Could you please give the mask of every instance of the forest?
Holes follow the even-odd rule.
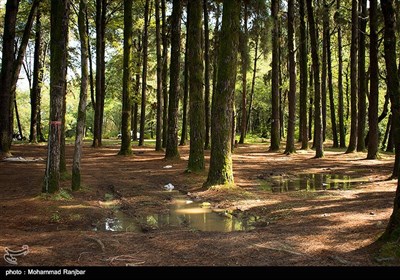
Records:
[[[6,252],[2,266],[397,266],[400,262],[400,53],[400,0],[22,0],[0,0],[0,206],[1,210],[0,249]]]

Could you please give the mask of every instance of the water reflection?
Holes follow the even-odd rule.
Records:
[[[116,210],[113,218],[107,218],[104,222],[104,224],[100,226],[100,230],[111,231],[129,231],[140,232],[152,229],[162,228],[168,226],[188,227],[189,228],[202,231],[210,231],[225,232],[249,230],[254,228],[253,224],[257,221],[258,217],[236,217],[222,210],[213,210],[208,203],[201,203],[193,202],[182,197],[177,197],[173,201],[168,213],[156,214],[152,214],[136,218],[125,215],[122,211]]]
[[[343,190],[350,189],[356,185],[368,181],[368,179],[358,178],[353,178],[347,175],[329,174],[300,174],[299,176],[292,178],[286,178],[282,176],[277,177],[273,177],[270,181],[270,189],[274,192],[283,192],[298,191],[302,190],[306,191],[327,190]]]

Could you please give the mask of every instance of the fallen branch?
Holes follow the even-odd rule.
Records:
[[[137,260],[134,256],[130,255],[119,255],[121,256],[116,256],[108,258],[107,261],[110,261],[108,262],[113,263],[115,261],[126,261],[139,263],[140,261]]]
[[[103,253],[105,253],[105,246],[103,242],[99,239],[89,236],[86,236],[86,239],[93,241],[94,241],[100,246]]]
[[[261,244],[257,244],[253,245],[256,247],[272,250],[278,251],[282,251],[288,253],[301,256],[305,254],[302,254],[302,253],[290,250],[289,249],[281,248],[272,247]]]

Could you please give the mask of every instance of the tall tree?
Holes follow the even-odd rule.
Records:
[[[166,7],[166,0],[161,0],[162,20],[162,43],[163,47],[162,62],[162,81],[163,103],[163,122],[162,147],[165,148],[167,140],[168,122],[168,43],[167,30]]]
[[[358,71],[358,111],[357,140],[357,151],[365,151],[365,136],[366,116],[366,112],[367,80],[365,68],[365,62],[366,44],[365,39],[367,20],[367,0],[359,0],[360,2],[359,32],[359,36]]]
[[[378,21],[378,15],[377,0],[370,0],[370,10],[369,8],[370,16],[370,89],[369,102],[368,117],[369,129],[368,136],[369,134],[368,145],[368,152],[367,159],[376,159],[378,155],[379,136],[378,135],[378,117],[379,95],[379,79],[378,48],[378,37],[377,33]]]
[[[400,145],[400,85],[396,62],[396,35],[395,31],[396,21],[395,22],[396,15],[393,6],[393,0],[381,0],[381,6],[384,17],[385,26],[384,37],[385,58],[387,75],[387,87],[390,94],[392,115],[393,113],[392,124],[394,127],[394,135],[396,150],[396,158],[400,152],[398,148]],[[397,188],[394,203],[393,211],[386,229],[382,237],[383,239],[390,240],[398,240],[398,234],[400,227],[400,180],[398,180]],[[394,168],[398,170],[396,163]]]
[[[350,153],[355,151],[357,143],[357,123],[358,125],[357,118],[357,85],[358,81],[357,76],[357,66],[358,34],[358,0],[352,0],[352,20],[351,18],[352,26],[351,30],[352,32],[351,40],[350,61],[350,76],[351,90],[350,88],[351,94],[351,122],[350,141],[346,153]]]
[[[307,4],[308,17],[311,48],[312,60],[314,79],[314,123],[315,121],[314,129],[315,133],[314,144],[316,151],[315,157],[319,158],[323,157],[323,148],[322,121],[321,117],[322,113],[321,108],[321,97],[320,86],[319,63],[318,47],[317,36],[316,25],[314,17],[314,13],[312,4],[312,0],[306,0]]]
[[[246,136],[247,115],[246,108],[247,100],[247,77],[248,63],[249,65],[248,58],[248,2],[244,0],[243,19],[243,31],[241,34],[242,39],[240,46],[241,60],[242,90],[242,95],[241,118],[241,124],[240,129],[241,133],[239,141],[240,144],[243,144]]]
[[[132,155],[131,142],[131,136],[130,132],[131,124],[131,115],[132,102],[131,91],[131,84],[132,76],[131,72],[132,62],[132,27],[133,23],[132,14],[132,10],[133,0],[124,0],[124,49],[123,72],[123,80],[122,99],[122,103],[121,136],[121,147],[118,155]]]
[[[179,82],[180,64],[181,24],[182,4],[180,0],[173,0],[173,6],[171,18],[171,51],[170,74],[169,105],[168,103],[168,128],[165,159],[172,159],[180,157],[178,149],[178,113],[179,97],[180,87]]]
[[[343,57],[342,44],[342,33],[341,24],[339,21],[337,24],[337,34],[338,48],[337,46],[338,52],[338,108],[339,128],[340,148],[345,148],[346,147],[345,138],[344,113],[344,105],[343,82],[343,60],[342,55]],[[340,0],[337,0],[337,5],[336,7],[337,11],[340,11]]]
[[[181,135],[180,144],[178,145],[182,146],[186,144],[187,136],[187,118],[189,91],[189,72],[188,61],[189,57],[188,52],[188,45],[189,35],[188,31],[190,23],[190,19],[191,18],[187,17],[186,24],[186,34],[185,45],[184,66],[183,74],[184,82],[183,94],[182,107],[182,124]],[[189,14],[190,6],[188,3],[187,8],[187,14]]]
[[[156,31],[156,45],[157,67],[157,102],[156,125],[156,151],[161,151],[162,149],[162,91],[162,63],[161,40],[161,34],[160,11],[160,0],[155,0],[155,9]]]
[[[208,4],[208,0],[203,0],[204,25],[204,62],[205,68],[204,77],[205,91],[204,95],[205,103],[205,141],[204,148],[209,150],[210,142],[211,109],[210,104],[210,49],[209,26],[209,17]]]
[[[202,0],[193,0],[188,2],[189,8],[188,21],[190,22],[188,32],[188,49],[190,58],[188,61],[189,72],[190,104],[190,149],[188,165],[188,170],[195,171],[199,171],[204,170],[204,147],[205,125],[205,105],[203,97],[203,67],[202,44]]]
[[[50,60],[50,121],[48,147],[48,155],[43,192],[49,193],[53,193],[59,189],[60,173],[60,151],[63,103],[63,99],[65,95],[66,85],[67,44],[68,40],[66,34],[68,34],[68,28],[70,4],[70,0],[51,0],[51,19],[50,48],[51,57]]]
[[[105,32],[105,20],[106,0],[96,0],[96,59],[95,96],[96,97],[95,108],[93,139],[92,147],[100,147],[102,144],[102,134],[103,114],[104,106],[105,90],[104,86],[105,84],[103,71],[103,67],[105,63],[104,54],[104,50],[103,48],[105,40],[104,36]]]
[[[31,113],[30,132],[29,141],[32,143],[37,143],[38,139],[37,126],[38,128],[38,98],[40,94],[42,77],[43,76],[42,61],[41,59],[43,51],[42,35],[41,18],[41,10],[39,6],[36,14],[35,39],[34,63],[33,70],[32,86],[30,95],[31,101]]]
[[[89,77],[88,70],[88,46],[88,37],[86,25],[87,0],[80,0],[79,6],[78,21],[78,25],[81,48],[81,75],[80,96],[78,108],[78,116],[76,130],[75,147],[73,159],[72,172],[72,190],[78,190],[81,186],[81,163],[83,143],[85,126],[86,116],[86,112],[87,94]]]
[[[288,0],[288,17],[287,21],[288,25],[288,53],[289,75],[289,93],[288,97],[289,103],[289,114],[286,146],[285,153],[290,154],[295,152],[295,144],[294,146],[295,138],[294,132],[295,128],[296,102],[296,64],[295,60],[294,39],[294,3],[295,0]]]
[[[19,0],[8,0],[6,4],[6,11],[4,21],[4,27],[2,55],[2,60],[0,78],[0,155],[11,156],[10,151],[11,147],[13,127],[10,119],[12,115],[12,109],[14,98],[11,91],[12,83],[12,77],[15,60],[14,53],[15,55],[15,33],[16,19],[19,6]]]
[[[146,109],[146,105],[147,83],[147,78],[148,56],[148,38],[149,16],[149,0],[146,0],[145,4],[144,17],[144,21],[143,44],[142,42],[143,50],[143,56],[142,61],[143,65],[142,72],[142,86],[141,107],[140,130],[139,146],[143,146],[144,142],[145,127]]]
[[[321,75],[321,88],[322,122],[322,133],[323,141],[324,143],[326,138],[327,116],[327,108],[326,110],[327,104],[327,37],[331,35],[327,31],[327,22],[326,7],[325,9],[326,4],[326,0],[322,0],[322,9],[323,25],[322,29],[323,37],[322,42]],[[317,37],[318,39],[318,32]],[[321,4],[316,4],[319,5]]]
[[[272,39],[272,95],[271,93],[272,98],[271,102],[272,106],[271,127],[271,140],[270,151],[275,151],[279,150],[280,144],[280,113],[279,104],[280,100],[279,95],[279,74],[280,70],[279,65],[279,56],[280,58],[279,49],[279,14],[280,0],[271,0],[271,10],[273,22]]]
[[[307,79],[308,75],[307,72],[307,63],[308,58],[307,51],[307,40],[305,18],[305,5],[304,0],[299,0],[300,30],[300,39],[299,50],[300,60],[299,64],[300,70],[300,125],[301,123],[300,129],[301,149],[308,149],[308,140],[307,117]]]
[[[212,140],[210,166],[207,180],[204,186],[210,186],[222,184],[228,184],[234,182],[232,166],[231,147],[231,135],[233,100],[236,79],[237,55],[239,39],[240,23],[240,0],[223,0],[223,14],[220,38],[218,67],[216,91],[213,96],[212,109],[212,115],[213,121],[211,125],[211,134]]]
[[[330,12],[330,6],[326,3],[324,3],[324,9],[325,13],[324,20],[324,25],[326,25],[326,35],[325,33],[326,39],[327,57],[328,85],[330,105],[330,111],[331,119],[332,133],[333,147],[338,149],[339,145],[337,131],[336,116],[335,111],[334,94],[333,87],[332,62],[331,39],[331,33],[329,16]]]

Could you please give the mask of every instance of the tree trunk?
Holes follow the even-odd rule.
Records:
[[[310,91],[309,105],[308,116],[308,139],[311,140],[313,139],[312,121],[313,119],[313,108],[314,100],[312,92],[313,94],[313,75],[312,66],[311,69],[309,73],[309,81],[310,81],[308,90]],[[314,148],[314,144],[313,142],[313,147],[311,148]]]
[[[357,124],[358,124],[357,117],[357,92],[358,94],[357,85],[358,81],[357,76],[357,64],[358,34],[358,0],[352,0],[352,31],[350,57],[351,55],[350,70],[351,96],[351,122],[350,141],[346,153],[351,153],[355,151],[357,143],[357,131],[358,133]]]
[[[34,58],[33,75],[33,79],[31,91],[30,95],[31,105],[31,114],[30,131],[29,142],[33,143],[37,143],[38,139],[37,129],[38,123],[38,95],[40,94],[41,78],[39,81],[39,73],[43,66],[41,63],[41,58],[43,50],[42,43],[41,13],[39,6],[38,8],[36,18],[36,22],[35,45]]]
[[[188,56],[188,43],[189,37],[188,33],[190,18],[187,18],[186,25],[186,33],[185,46],[184,67],[184,72],[183,70],[184,80],[183,98],[182,107],[182,128],[181,133],[180,146],[186,145],[187,133],[187,109],[188,105],[189,89],[189,77]],[[187,7],[187,14],[189,14],[190,6],[189,4]]]
[[[62,122],[63,100],[65,95],[67,54],[67,45],[68,39],[66,35],[68,31],[70,0],[51,0],[51,20],[50,49],[51,54],[50,63],[50,123],[49,130],[48,155],[43,192],[50,193],[54,193],[59,189],[60,173],[60,151]]]
[[[346,132],[345,134],[344,117],[344,105],[343,82],[343,60],[342,55],[343,57],[342,48],[342,35],[341,26],[339,22],[338,25],[337,29],[338,51],[338,106],[339,128],[340,147],[345,149],[346,145],[345,140]],[[337,10],[340,10],[340,0],[337,0]]]
[[[180,158],[178,147],[178,114],[179,98],[180,86],[179,82],[180,70],[180,60],[181,50],[180,46],[181,42],[181,24],[182,4],[180,0],[173,0],[173,8],[171,18],[171,52],[170,75],[170,89],[169,93],[168,116],[168,129],[165,159],[171,159]]]
[[[386,147],[386,143],[388,140],[391,130],[392,115],[390,114],[388,118],[387,124],[383,140],[382,141],[382,149],[385,149]]]
[[[289,93],[288,97],[289,105],[289,114],[287,135],[287,139],[285,153],[290,154],[295,152],[295,148],[294,144],[295,140],[294,132],[295,128],[296,106],[296,66],[295,61],[294,38],[294,0],[288,0],[288,43],[289,77]]]
[[[328,17],[326,4],[326,0],[323,0],[322,6],[323,10],[323,15],[322,13],[323,21],[323,40],[322,49],[321,82],[321,91],[322,105],[322,134],[323,142],[325,142],[326,138],[327,113],[326,107],[327,107],[327,71],[327,37],[330,36],[327,29],[328,29]]]
[[[96,108],[95,101],[95,94],[94,90],[95,90],[94,86],[93,71],[92,54],[91,49],[90,40],[87,40],[88,45],[87,49],[88,49],[89,68],[89,72],[90,90],[90,94],[92,105],[93,110],[94,112]],[[89,21],[88,16],[86,11],[85,15],[86,25],[86,33],[89,37]]]
[[[204,96],[205,98],[205,140],[204,149],[209,149],[210,145],[210,126],[211,118],[210,95],[210,48],[209,29],[208,0],[203,0],[204,25],[204,47],[205,45],[204,52],[204,60],[205,70],[204,74],[205,92]]]
[[[365,137],[366,115],[366,100],[367,92],[366,94],[367,86],[367,79],[365,71],[365,50],[366,46],[365,41],[365,37],[367,21],[367,0],[360,0],[360,13],[361,13],[359,21],[359,51],[358,58],[359,56],[358,65],[358,80],[359,84],[358,93],[358,123],[357,130],[358,128],[357,139],[357,151],[365,151]]]
[[[202,44],[202,0],[193,0],[189,2],[188,13],[188,21],[190,22],[188,32],[189,36],[187,41],[189,54],[188,66],[189,70],[190,106],[190,149],[188,165],[188,170],[196,172],[204,170],[204,147],[205,125],[205,105],[203,97],[203,67]]]
[[[233,100],[236,78],[237,56],[240,27],[240,1],[223,0],[223,13],[219,52],[218,69],[218,73],[216,91],[213,96],[212,109],[212,115],[213,121],[211,125],[211,134],[212,140],[210,166],[207,180],[204,186],[208,186],[227,184],[234,184],[232,165],[231,148],[231,136]]]
[[[305,18],[305,7],[304,0],[299,0],[300,27],[300,43],[299,47],[300,57],[300,103],[300,121],[301,125],[300,129],[301,149],[308,149],[308,140],[307,117],[307,76],[308,78],[307,69],[307,63],[308,58],[307,49],[307,40]]]
[[[378,155],[379,136],[378,119],[379,93],[379,75],[378,52],[378,42],[377,27],[378,23],[377,19],[378,17],[377,0],[370,0],[370,68],[370,91],[369,100],[368,119],[369,127],[368,152],[367,159],[376,159]]]
[[[8,0],[6,4],[6,11],[4,21],[4,26],[2,56],[1,72],[0,77],[0,155],[5,156],[11,156],[10,149],[11,149],[12,135],[13,130],[12,123],[10,120],[10,114],[12,117],[12,110],[14,98],[11,91],[12,81],[12,76],[15,59],[14,55],[15,51],[15,46],[14,42],[15,38],[15,32],[16,20],[19,4],[19,0]]]
[[[162,64],[161,41],[161,34],[160,11],[160,0],[155,0],[155,9],[156,31],[156,44],[157,66],[157,102],[156,125],[156,144],[155,151],[161,151],[162,149],[162,92]]]
[[[217,83],[218,63],[219,40],[219,30],[220,20],[219,22],[220,16],[220,6],[219,2],[215,2],[216,7],[215,20],[216,22],[214,30],[214,36],[213,53],[214,51],[213,60],[213,72],[212,93],[212,101],[213,99],[216,91]],[[206,135],[211,133],[206,131]],[[209,129],[211,130],[211,123]],[[210,146],[210,143],[208,143],[208,146]]]
[[[394,128],[394,138],[396,149],[396,159],[399,154],[400,140],[400,85],[396,62],[396,46],[395,23],[395,12],[393,8],[393,0],[381,0],[381,5],[385,23],[384,42],[385,57],[387,77],[387,86],[390,93],[392,114],[393,114],[392,125]],[[392,214],[388,225],[381,239],[390,240],[398,240],[398,234],[400,227],[400,180],[398,180],[396,195],[394,201],[393,213]],[[394,165],[394,170],[398,170],[398,166]]]
[[[271,11],[273,20],[272,41],[272,95],[271,93],[272,98],[271,102],[272,106],[271,127],[271,140],[270,151],[275,151],[279,150],[280,144],[280,124],[279,93],[279,43],[279,10],[280,0],[271,0]]]
[[[312,0],[306,0],[307,4],[308,17],[309,23],[309,28],[311,47],[313,67],[314,79],[314,94],[315,110],[314,115],[315,129],[314,127],[315,133],[314,144],[316,149],[316,153],[315,157],[319,158],[323,157],[323,142],[321,113],[321,99],[320,86],[319,67],[319,63],[318,46],[317,39],[316,26],[314,18],[314,14],[312,4]]]
[[[143,58],[142,64],[143,62],[142,75],[142,81],[141,104],[141,108],[140,127],[140,131],[139,146],[143,146],[144,144],[145,125],[146,113],[146,105],[147,83],[147,77],[148,55],[148,37],[149,15],[149,0],[146,0],[145,4],[144,17],[144,21],[143,44],[142,42],[143,50]]]
[[[67,95],[66,87],[67,85],[65,80],[64,88],[65,86],[64,92],[62,110],[62,120],[61,127],[60,140],[61,138],[60,145],[60,168],[61,178],[66,177],[65,174],[67,174],[66,158],[65,149],[65,132],[66,112],[66,93]],[[65,73],[67,70],[66,68]],[[68,41],[68,36],[67,39]]]
[[[327,52],[328,80],[328,84],[330,104],[331,124],[332,128],[332,132],[333,148],[338,148],[339,144],[337,132],[336,116],[335,112],[334,95],[333,88],[332,65],[331,41],[331,34],[329,18],[329,8],[325,3],[325,9],[326,9],[325,13],[326,29],[326,44]]]
[[[132,155],[131,139],[131,135],[130,131],[131,127],[131,110],[132,106],[131,87],[130,83],[132,79],[131,69],[132,63],[132,35],[133,37],[132,29],[133,21],[132,16],[132,12],[133,0],[124,0],[124,41],[123,74],[122,104],[121,132],[121,148],[118,155]]]
[[[252,81],[251,85],[250,96],[249,104],[248,108],[246,129],[247,129],[248,132],[250,126],[250,122],[252,110],[253,100],[255,88],[255,83],[257,71],[257,64],[259,57],[258,51],[259,45],[259,36],[257,35],[255,42],[254,58],[253,67]]]
[[[94,125],[93,138],[93,147],[100,147],[102,138],[101,132],[102,130],[102,98],[104,89],[102,88],[103,84],[102,79],[103,78],[102,71],[102,64],[104,61],[102,56],[103,52],[102,48],[104,39],[103,36],[103,23],[102,25],[103,10],[106,7],[103,7],[103,0],[96,0],[96,76],[95,80],[96,80],[95,94],[96,98],[95,105]]]
[[[38,75],[37,99],[37,127],[36,127],[38,139],[39,142],[44,142],[46,141],[44,137],[42,132],[41,117],[41,91],[45,64],[46,58],[47,48],[47,44],[43,47],[42,57],[40,60],[40,65]]]
[[[168,45],[167,30],[166,7],[166,0],[161,0],[162,20],[163,24],[162,25],[162,34],[163,54],[162,56],[163,60],[162,72],[163,104],[163,124],[162,147],[165,148],[167,140],[168,122]]]
[[[247,100],[246,102],[247,96],[247,80],[248,58],[249,54],[248,53],[248,5],[246,1],[244,3],[244,8],[243,12],[244,14],[243,25],[244,23],[243,29],[241,47],[241,51],[240,49],[242,62],[241,68],[242,80],[242,97],[241,118],[241,133],[239,141],[239,144],[243,144],[246,136],[247,115],[246,114]]]
[[[132,105],[131,126],[132,133],[133,135],[132,140],[137,141],[138,139],[137,135],[138,133],[138,108],[139,104],[138,104],[140,92],[140,72],[142,57],[142,37],[140,33],[137,38],[139,39],[135,41],[136,57],[136,62],[135,73],[136,71],[135,79],[134,96],[133,100],[134,104]]]
[[[85,127],[86,113],[87,94],[89,77],[88,70],[88,37],[86,25],[87,4],[87,0],[80,0],[79,8],[78,21],[78,25],[81,48],[81,75],[80,96],[78,108],[78,114],[76,130],[75,146],[73,159],[72,170],[72,190],[79,190],[81,186],[81,163],[84,134]]]

